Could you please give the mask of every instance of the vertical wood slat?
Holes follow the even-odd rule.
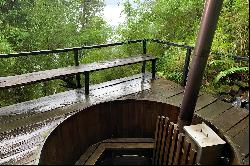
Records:
[[[191,147],[191,143],[190,143],[185,140],[184,143],[183,149],[183,153],[181,161],[181,165],[186,165],[188,163],[188,159],[190,152]]]
[[[196,161],[197,153],[195,149],[194,151],[192,144],[188,142],[185,140],[185,136],[183,133],[179,133],[179,129],[177,128],[178,126],[172,122],[169,122],[169,118],[167,117],[162,116],[158,116],[157,123],[156,122],[155,141],[155,147],[153,153],[153,165],[194,165]]]
[[[168,133],[168,135],[166,139],[167,139],[165,149],[164,157],[163,161],[163,165],[166,165],[168,162],[168,160],[170,149],[172,142],[172,138],[174,127],[174,123],[172,122],[170,122]]]
[[[166,140],[167,140],[166,138],[168,137],[169,131],[168,133],[169,127],[169,119],[167,118],[165,118],[165,121],[163,127],[163,132],[161,142],[160,152],[158,161],[158,165],[162,165],[164,153],[166,145]]]
[[[180,160],[182,156],[182,150],[184,142],[185,135],[182,133],[181,132],[178,136],[177,148],[176,151],[173,165],[180,165]]]
[[[165,118],[166,117],[162,116],[160,118],[159,131],[157,139],[159,140],[157,140],[156,151],[155,156],[155,160],[154,164],[157,165],[158,165],[159,157],[160,149],[161,145],[160,147],[161,144],[163,131]]]
[[[173,163],[173,159],[174,159],[177,146],[177,145],[179,130],[177,127],[177,125],[175,124],[173,132],[172,143],[170,149],[168,163],[168,165],[172,165]]]
[[[194,165],[196,163],[197,151],[193,149],[191,149],[190,156],[189,160],[188,161],[187,165]]]
[[[157,116],[156,128],[155,133],[155,143],[154,147],[155,147],[153,151],[153,157],[152,162],[153,160],[153,166],[155,163],[156,153],[156,149],[158,148],[156,148],[158,144],[158,139],[160,124],[160,116]]]

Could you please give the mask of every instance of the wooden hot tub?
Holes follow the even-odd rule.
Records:
[[[172,122],[177,123],[177,120],[179,112],[179,107],[174,106],[164,103],[153,101],[128,99],[126,100],[117,100],[94,105],[83,110],[70,117],[57,126],[49,136],[46,141],[41,152],[39,164],[74,164],[86,151],[90,146],[107,139],[116,138],[154,138],[154,134],[156,121],[158,115],[163,115],[168,117]],[[228,145],[225,150],[225,156],[231,156],[230,163],[233,159],[233,148]],[[195,116],[192,124],[199,123],[205,120]],[[216,132],[220,131],[207,122]],[[219,132],[218,134],[225,139]]]
[[[67,119],[62,123],[50,134],[45,143],[42,150],[39,164],[74,164],[79,158],[88,148],[90,146],[103,140],[111,138],[154,138],[154,134],[156,121],[158,115],[163,115],[169,117],[176,124],[179,111],[178,107],[158,102],[142,100],[117,100],[115,101],[107,102],[92,106],[83,110]]]

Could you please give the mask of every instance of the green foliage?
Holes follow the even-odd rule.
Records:
[[[172,80],[178,83],[181,83],[182,81],[183,73],[183,66],[185,59],[185,50],[184,50],[180,48],[170,47],[169,49],[165,51],[164,55],[159,59],[157,65],[157,69],[160,73],[161,75],[170,80]]]
[[[0,0],[0,53],[5,53],[25,51],[41,50],[61,48],[71,47],[101,43],[105,43],[111,33],[111,29],[99,14],[102,10],[104,4],[102,0],[62,0],[58,1],[44,0],[26,0],[18,1]],[[60,54],[54,54],[25,57],[2,59],[0,59],[0,77],[12,75],[22,74],[30,72],[62,67],[72,65],[74,64],[73,53],[62,53]],[[60,84],[64,85],[65,83],[56,80],[33,85],[23,86],[25,87],[12,88],[7,91],[0,91],[0,104],[2,106],[36,98],[57,92],[68,90]],[[14,93],[16,97],[12,97]]]
[[[126,16],[125,23],[120,25],[114,31],[109,27],[100,14],[104,6],[103,0],[62,0],[58,1],[46,0],[24,0],[20,1],[0,0],[0,53],[5,53],[71,47],[104,43],[111,39],[122,41],[147,38],[156,38],[177,43],[194,46],[199,27],[204,6],[204,1],[190,0],[148,0],[142,1],[138,0],[134,0],[134,5],[128,0],[123,3],[124,8],[123,12]],[[212,46],[212,51],[221,52],[221,56],[210,55],[204,77],[203,88],[207,91],[213,93],[222,93],[225,91],[236,90],[240,87],[247,87],[248,76],[245,72],[248,68],[248,64],[241,62],[237,62],[232,59],[231,55],[249,56],[249,41],[248,37],[249,33],[249,8],[248,10],[249,1],[245,0],[224,0],[223,6]],[[74,64],[73,53],[62,53],[56,54],[4,59],[0,59],[0,77],[25,73],[67,66]],[[157,64],[158,75],[177,82],[181,82],[186,49],[176,48],[154,43],[147,43],[147,52],[159,57]],[[58,80],[16,88],[0,92],[0,105],[7,105],[67,90],[68,89],[66,83]],[[81,63],[87,63],[121,57],[130,56],[142,53],[142,43],[104,49],[84,50],[79,53]],[[119,69],[96,72],[91,77],[91,82],[96,83],[134,74],[140,70],[140,66],[136,65],[132,67],[123,67],[122,70]],[[75,81],[73,77],[64,79],[70,82]]]
[[[189,42],[193,43],[195,35],[197,30],[200,17],[202,12],[203,6],[202,1],[193,1],[161,0],[156,1],[146,1],[143,3],[139,2],[137,3],[138,7],[134,9],[128,0],[124,5],[124,12],[126,15],[126,22],[118,28],[118,33],[122,34],[122,38],[126,39],[147,38],[158,38],[163,39],[174,42]]]
[[[214,82],[217,83],[223,78],[232,74],[237,73],[244,72],[248,72],[249,70],[249,68],[247,67],[234,67],[227,70],[223,71],[222,71],[215,77]]]
[[[126,15],[126,22],[118,27],[117,33],[121,35],[122,40],[141,38],[157,38],[178,43],[186,44],[194,46],[199,27],[204,6],[204,1],[188,0],[179,1],[175,0],[163,0],[151,1],[151,0],[142,2],[138,0],[133,2],[137,5],[132,5],[128,0],[124,4],[124,12]],[[233,86],[232,84],[233,80],[237,81],[233,78],[233,74],[229,74],[228,72],[233,72],[237,73],[244,69],[248,68],[246,63],[242,62],[237,62],[232,59],[231,55],[235,55],[248,56],[249,51],[249,42],[248,38],[249,32],[248,22],[249,14],[249,8],[248,10],[249,1],[245,0],[237,0],[233,1],[229,0],[224,0],[223,5],[212,46],[213,51],[222,53],[222,56],[210,55],[204,76],[203,89],[212,93],[217,93],[221,92],[221,87],[222,83],[220,80],[217,85],[213,81],[218,79],[221,80],[225,73],[230,81],[228,82],[222,82],[226,85]],[[147,51],[160,58],[157,64],[158,68],[157,69],[159,75],[177,82],[181,82],[185,54],[185,50],[171,49],[172,48],[162,46],[149,44]],[[247,82],[247,79],[242,81]]]

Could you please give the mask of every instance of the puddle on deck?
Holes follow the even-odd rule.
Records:
[[[62,116],[63,117],[57,117],[57,118],[42,122],[39,124],[28,126],[23,127],[22,130],[15,129],[8,132],[1,133],[0,136],[0,164],[6,164],[4,165],[13,164],[37,164],[42,146],[44,142],[44,141],[52,130],[61,122],[66,118]]]

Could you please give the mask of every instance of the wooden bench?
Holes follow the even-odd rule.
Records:
[[[172,122],[169,122],[169,118],[162,116],[158,116],[156,125],[155,136],[155,142],[153,154],[152,164],[155,165],[192,165],[196,164],[196,158],[197,154],[196,150],[193,149],[194,145],[193,145],[185,139],[185,135],[183,133],[179,133],[179,131],[177,127],[177,125]]]
[[[135,64],[142,62],[144,63],[148,61],[152,61],[152,79],[156,78],[155,77],[156,69],[156,58],[150,55],[140,55],[140,56],[124,58],[116,59],[114,59],[110,61],[96,62],[88,64],[82,64],[78,66],[72,66],[68,67],[49,70],[30,73],[19,75],[3,77],[0,77],[0,89],[7,88],[24,85],[30,84],[32,83],[45,81],[59,78],[63,76],[75,75],[79,74],[78,75],[83,73],[85,76],[85,94],[89,94],[89,73],[95,71],[112,68],[120,66]]]
[[[162,116],[158,116],[156,124],[155,139],[149,138],[127,138],[109,139],[96,144],[89,147],[89,148],[79,159],[75,164],[78,165],[94,165],[98,164],[98,161],[106,150],[110,150],[121,149],[125,150],[132,149],[149,149],[153,150],[153,157],[147,156],[152,161],[152,165],[192,165],[196,164],[197,151],[194,149],[194,145],[186,139],[184,134],[179,132],[177,125],[169,121],[169,118]],[[111,160],[114,160],[114,157],[111,157]]]
[[[93,145],[89,147],[87,151],[83,154],[75,164],[76,165],[94,165],[98,164],[98,161],[102,155],[103,155],[106,150],[123,150],[121,151],[128,150],[135,150],[137,149],[152,150],[154,145],[154,139],[150,138],[115,138],[113,139],[108,139]]]

